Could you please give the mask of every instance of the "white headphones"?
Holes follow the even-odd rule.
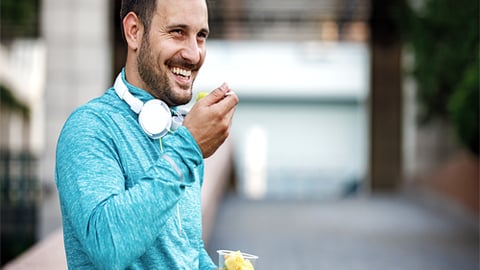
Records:
[[[172,117],[170,109],[166,103],[158,99],[153,99],[144,103],[139,99],[133,96],[128,90],[128,88],[124,82],[122,76],[121,72],[117,77],[114,84],[114,88],[118,96],[127,103],[130,107],[138,116],[139,123],[145,133],[152,139],[158,139],[164,136],[169,132],[175,130],[182,125],[183,120],[183,116],[180,114]]]

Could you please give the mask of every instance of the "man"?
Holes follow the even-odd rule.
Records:
[[[166,134],[150,134],[146,126],[164,121],[159,114],[150,115],[144,122],[140,119],[150,101],[163,101],[176,117],[175,107],[188,102],[192,97],[192,84],[205,58],[205,43],[209,32],[206,0],[123,0],[121,13],[123,34],[128,45],[126,64],[114,85],[100,97],[89,102],[72,113],[61,132],[57,147],[56,178],[62,212],[65,248],[69,269],[214,269],[215,265],[205,251],[201,237],[201,219],[200,194],[203,177],[203,159],[211,156],[227,137],[238,98],[225,83],[196,103],[176,130],[168,125],[163,130]]]

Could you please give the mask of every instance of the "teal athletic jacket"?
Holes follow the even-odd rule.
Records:
[[[119,98],[112,87],[101,96],[76,109],[67,120],[61,132],[57,145],[55,178],[61,205],[66,255],[69,269],[212,269],[216,267],[205,250],[202,238],[201,205],[201,191],[204,165],[203,156],[198,146],[188,129],[181,127],[174,132],[163,137],[162,141],[150,139],[143,131],[137,120],[137,114],[130,109],[128,104]],[[149,93],[126,83],[130,92],[144,102],[154,98]]]

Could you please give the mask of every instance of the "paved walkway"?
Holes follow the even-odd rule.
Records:
[[[415,202],[402,196],[380,196],[339,200],[307,201],[283,201],[279,200],[249,201],[242,199],[235,195],[227,195],[222,204],[208,246],[208,253],[217,260],[216,249],[233,249],[255,254],[260,257],[255,269],[262,270],[304,270],[313,269],[358,270],[362,269],[371,270],[382,269],[435,270],[450,269],[479,270],[479,238],[478,219],[454,208],[439,204],[434,205]]]

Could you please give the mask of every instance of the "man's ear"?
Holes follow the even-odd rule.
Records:
[[[141,43],[143,32],[143,25],[140,20],[135,13],[131,12],[129,12],[124,18],[122,22],[123,26],[124,35],[127,42],[129,48],[135,51],[137,50]]]

